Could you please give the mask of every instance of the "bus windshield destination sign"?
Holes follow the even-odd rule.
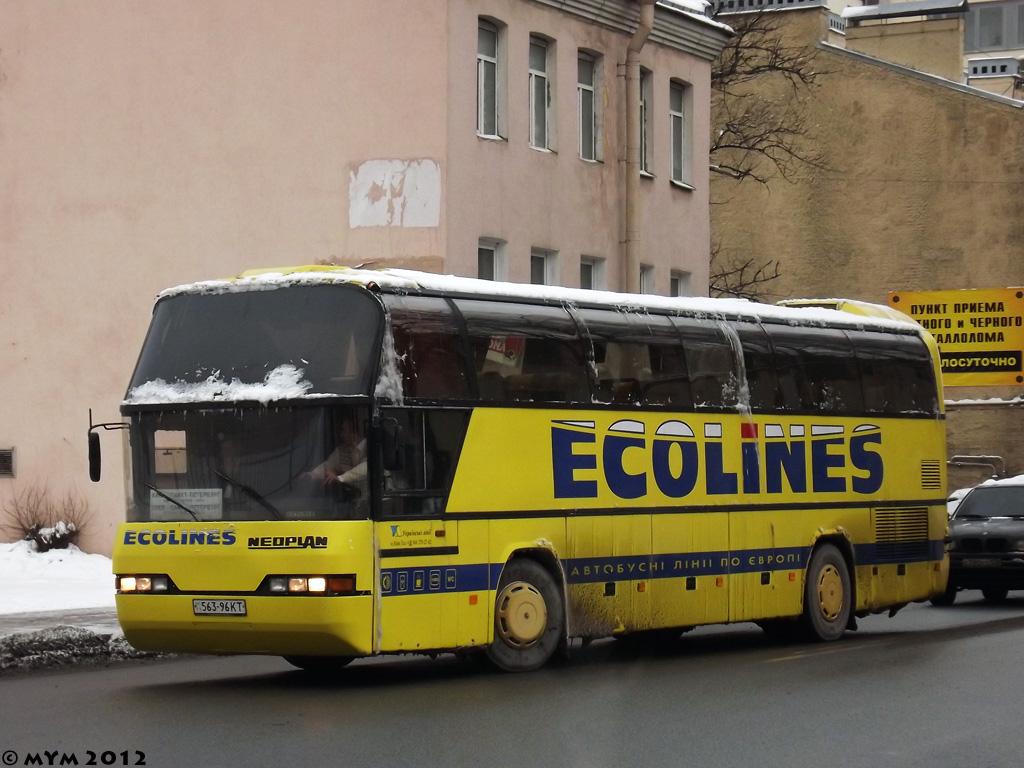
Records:
[[[891,306],[909,315],[933,334],[940,349],[943,381],[946,386],[1012,386],[1024,383],[1024,289],[1019,288],[892,292],[888,300]]]

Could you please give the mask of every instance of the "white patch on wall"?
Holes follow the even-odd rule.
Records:
[[[382,159],[366,161],[350,174],[349,205],[349,227],[439,227],[441,191],[440,170],[438,164],[431,160],[391,160]]]

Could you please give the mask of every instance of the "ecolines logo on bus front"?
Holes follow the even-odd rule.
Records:
[[[199,545],[234,545],[237,536],[233,530],[208,529],[194,530],[154,530],[145,529],[141,530],[124,530],[123,545],[182,545],[186,546]]]
[[[671,498],[684,498],[693,492],[702,478],[706,495],[784,494],[787,484],[792,493],[875,493],[882,485],[884,473],[883,459],[875,447],[882,445],[881,431],[877,425],[861,424],[848,431],[842,425],[789,425],[788,432],[781,424],[760,425],[748,422],[738,423],[736,435],[728,435],[720,422],[705,423],[701,440],[686,422],[671,419],[660,424],[649,437],[646,423],[630,419],[615,421],[601,434],[594,421],[552,421],[551,432],[554,492],[556,498],[598,498],[600,484],[620,499],[635,499],[657,492]]]

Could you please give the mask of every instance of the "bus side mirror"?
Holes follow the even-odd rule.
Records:
[[[401,427],[395,419],[385,419],[380,422],[380,438],[382,462],[383,469],[389,471],[397,471],[403,469],[402,432]]]
[[[101,475],[101,454],[100,437],[97,432],[91,431],[88,434],[88,449],[89,475],[92,482],[99,482]]]

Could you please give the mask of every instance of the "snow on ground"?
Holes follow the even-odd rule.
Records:
[[[0,614],[103,608],[114,608],[114,590],[111,560],[101,555],[85,553],[73,545],[66,549],[57,549],[42,553],[35,551],[35,545],[28,541],[0,544]]]
[[[40,553],[31,541],[19,541],[14,543],[0,543],[0,673],[28,672],[67,665],[106,664],[124,660],[155,657],[159,654],[140,652],[131,647],[119,632],[97,632],[83,627],[59,626],[61,612],[115,609],[111,559],[100,555],[86,553],[74,546]],[[44,623],[52,613],[55,626],[36,631],[15,631],[11,634],[3,633],[3,622],[7,616],[39,613]]]

